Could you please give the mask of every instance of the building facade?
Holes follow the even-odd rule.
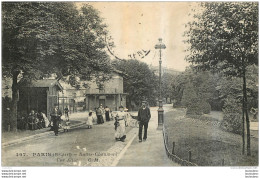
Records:
[[[50,117],[50,113],[53,108],[55,104],[58,104],[58,98],[59,94],[63,89],[59,82],[57,80],[53,79],[42,79],[44,80],[40,80],[32,81],[30,84],[26,85],[21,85],[20,89],[19,90],[19,98],[17,106],[18,108],[18,114],[21,115],[27,115],[29,114],[31,110],[35,110],[37,112],[44,112],[49,119]]]
[[[93,110],[102,104],[104,108],[106,106],[107,106],[112,110],[116,111],[119,110],[119,106],[121,105],[126,106],[126,97],[127,93],[124,93],[123,88],[123,74],[119,72],[113,72],[112,75],[111,79],[103,83],[103,87],[101,88],[97,86],[96,82],[90,82],[88,83],[89,87],[86,91],[85,97],[86,109],[89,110]]]
[[[88,87],[83,87],[83,86],[78,89],[72,86],[65,82],[59,81],[63,88],[63,91],[59,93],[59,107],[63,112],[66,107],[69,109],[70,113],[77,112],[93,110],[98,107],[99,107],[102,103],[103,107],[108,106],[111,110],[118,111],[120,105],[126,106],[126,94],[123,90],[123,80],[124,75],[120,71],[116,71],[111,74],[111,78],[109,80],[102,83],[102,87],[98,86],[95,78],[90,81],[81,81],[81,83],[85,83]]]

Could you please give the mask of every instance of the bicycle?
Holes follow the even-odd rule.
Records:
[[[132,127],[139,128],[139,121],[136,119],[132,117],[134,116],[129,115],[131,116],[128,123],[128,126]]]

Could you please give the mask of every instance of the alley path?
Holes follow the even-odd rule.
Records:
[[[152,107],[151,110],[151,119],[149,123],[147,141],[139,143],[138,134],[136,137],[130,147],[127,149],[125,154],[120,159],[117,165],[118,166],[181,166],[169,159],[166,154],[163,141],[163,137],[162,130],[157,130],[158,122],[158,113],[157,111],[158,107]],[[163,112],[167,113],[167,112],[172,110],[172,105],[164,105],[163,107],[165,111]],[[136,129],[137,131],[137,135],[138,133],[138,129]]]
[[[86,129],[86,127],[79,128],[70,130],[69,132],[59,134],[59,136],[55,136],[53,135],[11,146],[2,149],[2,166],[79,166],[90,165],[95,162],[99,162],[99,160],[104,154],[108,154],[113,157],[116,157],[120,152],[122,148],[121,148],[117,150],[113,150],[109,153],[106,152],[111,147],[115,145],[114,132],[114,122],[110,121],[105,123],[101,125],[94,125],[92,129]],[[123,148],[126,143],[118,142],[117,145],[121,145]],[[128,133],[132,128],[127,128]]]
[[[70,130],[69,132],[59,134],[59,136],[49,135],[49,136],[11,146],[6,147],[2,149],[2,166],[83,166],[178,166],[178,164],[174,163],[167,158],[165,151],[163,141],[162,131],[157,130],[157,108],[153,107],[151,110],[152,117],[148,129],[148,138],[146,142],[139,143],[137,135],[138,133],[138,128],[133,128],[127,127],[127,135],[126,142],[116,142],[114,138],[114,121],[107,122],[101,125],[94,125],[92,129],[87,129],[84,127]],[[82,112],[77,119],[80,121],[84,121],[84,115]],[[165,112],[172,109],[171,106],[165,106]]]

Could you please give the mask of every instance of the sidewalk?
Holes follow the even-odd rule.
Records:
[[[137,134],[135,136],[134,140],[131,145],[127,148],[126,147],[125,152],[119,160],[116,166],[182,166],[172,161],[168,158],[166,154],[164,145],[163,138],[162,130],[157,130],[158,121],[157,118],[158,114],[157,111],[158,107],[154,107],[152,108],[151,109],[151,113],[152,117],[149,123],[148,132],[148,137],[146,142],[143,142],[139,143],[138,134],[138,129],[136,129]],[[172,105],[170,106],[165,105],[167,106],[164,106],[165,112],[166,112],[171,109]]]
[[[28,141],[33,139],[37,139],[42,137],[45,136],[53,134],[53,131],[50,131],[50,127],[46,128],[45,128],[37,130],[19,130],[16,132],[2,132],[2,147],[5,147],[21,143],[21,142]],[[82,122],[86,116],[88,114],[84,112],[80,112],[82,113],[74,113],[70,115],[70,117],[71,129],[80,127],[84,125],[84,122]],[[62,119],[64,119],[64,116],[62,116]]]

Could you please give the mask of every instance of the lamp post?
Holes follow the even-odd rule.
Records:
[[[163,126],[164,120],[164,113],[162,101],[162,97],[161,92],[162,94],[161,87],[161,62],[162,64],[161,55],[161,50],[166,48],[165,44],[162,43],[162,38],[159,38],[159,43],[155,45],[155,49],[159,49],[160,56],[159,61],[159,100],[158,117],[158,127],[157,129],[161,130]]]

